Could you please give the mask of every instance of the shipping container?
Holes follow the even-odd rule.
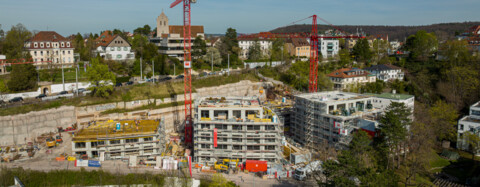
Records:
[[[245,169],[249,171],[250,172],[266,172],[267,170],[267,161],[250,160],[246,160],[245,165]]]

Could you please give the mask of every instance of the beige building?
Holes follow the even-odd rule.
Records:
[[[292,44],[294,48],[294,51],[291,52],[290,55],[298,57],[304,57],[309,58],[310,56],[311,51],[310,50],[310,43],[304,38],[292,38]]]
[[[61,64],[64,64],[64,67],[69,67],[73,66],[74,60],[74,48],[70,40],[53,31],[40,31],[31,38],[25,42],[25,47],[32,57],[34,64],[37,68],[42,68],[61,67]]]
[[[341,90],[348,89],[350,84],[351,85],[360,85],[368,83],[376,82],[376,76],[367,71],[361,69],[355,68],[343,68],[335,71],[327,75],[334,84],[334,89],[337,90]]]

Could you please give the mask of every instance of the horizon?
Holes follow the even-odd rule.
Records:
[[[192,5],[192,25],[204,25],[206,34],[222,34],[230,27],[236,29],[238,33],[254,33],[268,31],[283,27],[296,20],[315,14],[338,26],[424,26],[449,23],[480,22],[477,17],[476,8],[480,6],[480,2],[469,0],[448,1],[444,0],[432,0],[420,1],[407,0],[400,2],[382,2],[378,0],[373,0],[366,2],[359,2],[351,0],[345,0],[341,2],[327,2],[312,0],[306,0],[298,2],[266,0],[259,2],[251,0],[242,0],[231,2],[219,1],[215,2],[207,1],[200,1]],[[80,3],[70,0],[46,0],[41,2],[32,0],[18,0],[14,1],[7,1],[0,7],[1,29],[8,31],[13,26],[21,22],[29,31],[55,31],[64,36],[75,34],[98,33],[103,30],[119,29],[132,33],[135,28],[148,24],[153,30],[156,26],[155,19],[163,10],[169,18],[170,25],[182,25],[183,15],[181,6],[169,8],[170,3],[174,0],[162,1],[147,0],[134,2],[126,0],[107,0],[97,1],[87,0]],[[298,25],[311,25],[311,20],[306,19]],[[329,25],[323,23],[320,19],[318,25]],[[274,11],[265,11],[266,8],[272,8]]]

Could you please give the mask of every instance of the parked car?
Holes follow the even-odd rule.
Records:
[[[39,99],[41,99],[48,96],[45,94],[40,94],[34,98]]]
[[[82,93],[86,91],[86,89],[84,88],[79,88],[78,90],[74,90],[74,93],[78,93],[76,92],[81,93]]]
[[[10,98],[9,103],[11,103],[23,101],[23,98],[21,97],[15,97],[11,99]]]
[[[115,87],[120,87],[124,85],[121,83],[116,83]]]
[[[68,94],[68,91],[62,91],[57,94],[59,95],[63,95]]]
[[[169,81],[167,80],[172,80],[172,77],[166,77],[162,80]]]
[[[184,77],[184,75],[180,75],[175,78],[176,79],[183,79]]]
[[[125,84],[127,85],[133,85],[134,82],[132,81],[130,81]]]

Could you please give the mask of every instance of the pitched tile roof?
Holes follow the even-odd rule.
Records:
[[[111,31],[107,30],[108,31],[104,31],[96,40],[95,38],[96,46],[97,47],[101,46],[103,47],[107,47],[115,38],[120,37],[122,37],[116,34],[114,35],[113,36]],[[128,40],[124,39],[130,46],[132,44],[128,43]]]
[[[31,38],[30,39],[26,41],[31,43],[29,47],[26,48],[31,49],[35,49],[54,48],[73,48],[73,45],[70,44],[71,40],[68,39],[62,36],[54,31],[40,31]],[[59,43],[59,46],[55,46],[49,43],[51,42],[65,42],[63,47]],[[37,44],[37,46],[34,45],[33,42],[37,43],[38,42],[44,42],[46,43],[42,46],[41,44]]]
[[[340,78],[346,78],[357,77],[368,76],[371,74],[367,71],[365,71],[361,69],[355,68],[343,68],[334,71],[327,75],[327,76],[331,77]]]
[[[310,46],[310,44],[307,40],[306,38],[292,38],[291,40],[294,46],[297,47]]]
[[[172,34],[180,34],[180,37],[183,37],[183,33],[184,31],[183,26],[175,25],[170,25],[169,28],[169,33]],[[192,38],[197,37],[198,34],[203,34],[204,32],[204,27],[202,26],[193,26],[192,24],[191,29],[191,34]]]

